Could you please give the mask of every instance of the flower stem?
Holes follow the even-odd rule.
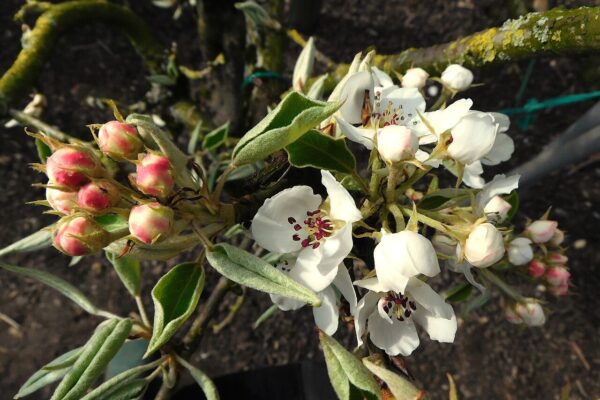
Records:
[[[503,292],[514,300],[521,303],[524,299],[524,297],[513,289],[512,287],[505,282],[498,276],[495,273],[488,269],[478,269],[479,275],[502,290]]]
[[[444,224],[434,219],[423,214],[417,212],[417,220],[422,223],[443,233],[450,234],[448,227]],[[399,207],[402,212],[405,216],[410,217],[413,213],[413,209],[406,207]]]
[[[147,327],[151,327],[152,325],[150,322],[146,311],[141,298],[138,294],[135,297],[136,304],[142,321]]]

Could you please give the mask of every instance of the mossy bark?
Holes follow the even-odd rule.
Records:
[[[163,53],[163,48],[158,43],[152,32],[142,19],[135,14],[128,8],[101,0],[79,0],[49,5],[47,3],[29,35],[26,45],[21,51],[13,64],[0,79],[0,115],[5,114],[10,106],[20,98],[27,94],[49,57],[60,34],[67,30],[89,23],[101,23],[122,30],[129,38],[134,48],[143,59],[149,70],[154,73],[159,71]]]

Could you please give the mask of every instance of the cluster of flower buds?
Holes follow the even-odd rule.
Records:
[[[115,240],[125,238],[148,245],[160,240],[170,233],[173,227],[175,211],[167,205],[174,190],[174,180],[171,164],[165,155],[152,151],[144,152],[144,142],[135,126],[121,121],[110,121],[100,127],[97,137],[98,150],[91,146],[61,144],[41,136],[54,151],[41,169],[47,174],[49,181],[46,187],[46,202],[61,218],[54,231],[54,246],[67,255],[78,256],[89,254],[104,248]],[[131,187],[127,187],[117,181],[101,161],[103,157],[134,165],[136,170],[130,177]],[[97,218],[107,214],[114,214],[128,218],[129,231],[113,236],[97,222]]]

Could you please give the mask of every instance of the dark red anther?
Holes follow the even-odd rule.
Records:
[[[410,316],[412,312],[410,309],[406,309],[404,314],[406,318],[410,317]]]
[[[299,241],[300,239],[299,235],[298,234],[294,234],[292,238],[293,238],[294,241]]]
[[[308,247],[309,245],[309,240],[307,239],[303,239],[301,243],[302,247]]]
[[[290,218],[289,216],[288,221],[290,224],[294,224],[296,222],[295,218],[291,217]]]
[[[320,245],[320,242],[317,242],[313,244],[312,247],[313,249],[317,249]]]
[[[298,231],[302,229],[301,225],[299,224],[295,224],[297,225],[293,225],[295,226],[293,227],[295,231]]]
[[[416,310],[416,303],[412,301],[410,301],[409,304],[410,308],[414,310]]]

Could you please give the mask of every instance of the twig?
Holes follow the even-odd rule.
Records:
[[[15,321],[11,318],[5,314],[0,312],[0,320],[3,321],[13,328],[18,331],[20,331],[21,326]]]
[[[151,327],[152,325],[150,322],[141,298],[138,294],[135,298],[136,304],[142,321],[147,327]]]
[[[246,293],[246,287],[242,287],[242,295],[238,296],[234,304],[230,306],[229,312],[227,316],[220,322],[212,326],[213,332],[215,334],[219,333],[223,329],[230,323],[237,314],[242,307],[245,299]]]
[[[57,128],[52,126],[37,118],[18,110],[10,109],[9,112],[10,116],[12,117],[22,125],[26,127],[30,127],[42,132],[53,138],[62,142],[68,142],[73,138],[69,135],[61,131]]]

